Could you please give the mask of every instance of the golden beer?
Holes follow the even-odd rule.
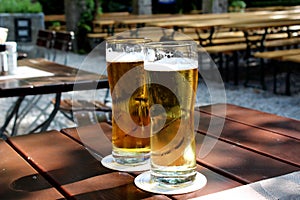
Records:
[[[108,77],[112,99],[112,141],[113,149],[112,154],[115,161],[121,164],[126,164],[133,165],[141,163],[150,158],[150,122],[148,100],[145,91],[145,81],[143,65],[144,61],[139,58],[135,58],[129,55],[120,53],[120,55],[117,53],[114,59],[107,59],[107,67]],[[129,89],[133,84],[137,88],[133,91]],[[123,75],[127,74],[128,78]],[[126,46],[126,43],[122,44]]]
[[[160,72],[158,71],[146,71],[146,73],[150,83],[148,86],[150,108],[151,105],[160,104],[164,109],[163,113],[158,110],[151,113],[152,126],[151,143],[151,163],[152,177],[160,181],[169,183],[170,178],[165,181],[165,174],[169,177],[172,173],[177,178],[173,180],[174,184],[187,181],[186,177],[190,182],[195,176],[196,161],[195,148],[194,125],[193,107],[195,99],[195,92],[197,88],[198,78],[198,73],[197,69],[187,69],[189,70]],[[154,83],[166,77],[175,85],[177,86],[176,95],[168,88],[162,85]],[[181,82],[184,77],[190,85],[192,89],[187,89]],[[162,115],[165,115],[164,125],[162,126],[160,122]]]
[[[150,43],[146,45],[145,70],[149,103],[149,110],[151,121],[151,153],[150,157],[151,167],[151,179],[155,182],[172,186],[182,184],[192,183],[196,176],[196,151],[194,129],[194,107],[198,82],[198,67],[197,56],[193,51],[192,45],[183,43]]]

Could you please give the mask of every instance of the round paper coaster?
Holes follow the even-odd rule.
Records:
[[[140,165],[123,165],[116,162],[114,160],[112,156],[113,155],[109,155],[105,157],[101,160],[102,165],[110,169],[116,170],[118,171],[131,172],[146,171],[150,169],[150,160],[149,160],[144,163]]]
[[[141,189],[150,192],[159,194],[174,195],[187,193],[192,192],[198,190],[202,188],[206,185],[207,181],[206,177],[202,174],[198,172],[197,172],[194,182],[186,186],[182,187],[173,187],[160,185],[157,183],[152,182],[150,176],[150,171],[147,171],[137,176],[134,181],[136,186]]]

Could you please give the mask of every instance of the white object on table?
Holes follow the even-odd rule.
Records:
[[[283,200],[300,199],[300,171],[268,179],[241,186],[227,190],[211,194],[196,198],[193,198],[193,200],[240,200],[240,199],[245,200]]]
[[[18,79],[23,78],[30,78],[39,77],[54,76],[54,74],[46,71],[41,70],[26,66],[18,66],[16,72],[15,70],[15,74],[10,75],[0,76],[0,80]]]

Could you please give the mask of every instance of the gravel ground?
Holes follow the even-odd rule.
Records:
[[[258,110],[298,120],[300,120],[300,92],[295,93],[291,96],[279,95],[273,94],[272,90],[266,90],[266,91],[249,87],[245,87],[241,85],[237,86],[233,86],[232,84],[225,84],[225,93],[220,92],[223,96],[216,98],[211,98],[211,97],[203,81],[200,82],[197,95],[198,105],[205,105],[219,102],[224,103],[224,102]],[[69,59],[68,65],[77,68],[82,68],[82,63],[87,63],[87,61],[96,57],[98,58],[92,61],[94,64],[85,65],[85,70],[94,72],[101,71],[99,67],[101,64],[105,66],[105,62],[104,57],[94,52],[88,55],[80,55],[71,53]],[[40,115],[40,119],[33,124],[37,124],[41,122],[47,114],[41,114],[37,109],[31,109],[29,114],[23,120],[19,128],[19,133],[23,133],[33,128],[32,124],[36,117],[36,116]],[[77,126],[74,123],[66,119],[62,114],[58,113],[54,121],[51,125],[49,129],[58,129]],[[16,98],[2,98],[0,101],[0,110],[3,114],[0,118],[0,123],[3,124],[8,108],[8,105],[12,105]],[[52,106],[49,102],[55,96],[51,95],[44,95],[40,101],[36,104],[45,108],[47,113],[51,112]],[[64,97],[72,97],[72,92],[63,94]],[[106,93],[103,90],[99,92],[99,97],[103,96]],[[79,95],[83,97],[87,94],[83,91]],[[59,58],[55,61],[62,63],[63,59]],[[26,98],[31,101],[32,96]],[[23,107],[28,106],[24,104]]]

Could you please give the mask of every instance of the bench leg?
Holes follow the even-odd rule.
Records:
[[[286,83],[285,94],[287,95],[291,95],[290,86],[290,81],[291,71],[290,66],[287,66],[287,70],[286,79],[285,78]]]
[[[273,65],[273,93],[276,94],[277,94],[277,63],[273,62],[275,63],[272,62],[271,64]]]
[[[260,79],[261,85],[263,90],[266,90],[265,79],[265,64],[264,59],[260,59]]]
[[[234,84],[237,85],[238,85],[239,81],[239,68],[238,61],[239,63],[238,52],[236,51],[234,51],[233,54],[234,70]]]
[[[223,61],[223,57],[222,53],[218,53],[217,57],[219,58],[218,62],[218,66],[221,74],[222,76],[224,74]]]
[[[230,56],[227,54],[225,54],[225,81],[228,82],[229,80],[229,70]]]

